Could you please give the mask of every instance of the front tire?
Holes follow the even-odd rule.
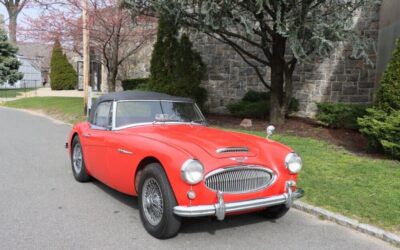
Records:
[[[145,167],[139,182],[139,187],[138,200],[141,220],[144,227],[149,234],[156,238],[162,239],[169,238],[176,236],[179,230],[181,223],[181,218],[177,216],[173,213],[173,209],[177,204],[176,200],[165,173],[160,164],[156,163],[152,163]]]
[[[82,147],[78,136],[74,136],[72,143],[71,158],[72,171],[75,179],[79,182],[86,182],[90,181],[90,177],[87,173],[84,159]]]

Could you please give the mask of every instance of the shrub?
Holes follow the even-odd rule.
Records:
[[[241,101],[232,103],[225,105],[231,114],[237,117],[244,118],[254,118],[263,119],[268,117],[270,108],[270,92],[261,92],[250,90],[242,97]],[[293,112],[298,111],[298,106],[299,104],[296,98],[291,98],[289,105],[289,112]]]
[[[232,115],[243,118],[256,118],[263,119],[268,117],[269,111],[269,101],[267,100],[258,101],[254,102],[244,101],[242,99],[242,101],[234,103],[229,104],[226,106]]]
[[[242,101],[251,102],[256,102],[264,100],[268,100],[270,99],[270,95],[269,92],[260,92],[253,90],[248,90],[250,91],[246,92],[242,99]]]
[[[358,129],[357,118],[361,117],[365,115],[367,106],[365,105],[359,105],[340,103],[317,103],[318,110],[317,119],[325,123],[330,127],[335,128],[339,128]]]
[[[51,81],[50,85],[52,90],[65,90],[74,89],[77,84],[77,75],[73,67],[69,62],[66,56],[63,52],[59,41],[56,41],[54,45],[52,54],[51,58],[50,69],[51,67],[50,76]]]
[[[124,90],[132,90],[136,89],[141,88],[146,85],[148,84],[149,78],[136,78],[134,79],[126,79],[122,81],[122,86]]]
[[[396,159],[400,160],[400,39],[396,43],[396,48],[386,70],[383,75],[381,80],[379,89],[376,95],[375,102],[373,108],[368,109],[368,114],[362,118],[357,119],[360,127],[360,131],[368,140],[370,149],[378,151],[382,151],[386,154]]]
[[[375,99],[374,108],[385,111],[389,113],[393,111],[400,110],[400,39],[397,40],[396,48],[390,61],[384,73],[380,82],[380,86],[376,94]]]
[[[207,93],[205,89],[200,87],[201,81],[205,73],[206,68],[201,58],[200,54],[194,51],[188,36],[184,34],[178,41],[178,31],[173,18],[162,15],[159,20],[158,33],[151,60],[149,85],[147,86],[151,90],[161,92],[173,95],[191,97],[202,107],[207,97]]]
[[[396,159],[400,160],[400,110],[393,111],[389,114],[384,111],[375,108],[367,109],[368,113],[369,114],[358,120],[360,128],[360,132],[368,138],[369,147],[377,151],[382,151],[388,155]]]

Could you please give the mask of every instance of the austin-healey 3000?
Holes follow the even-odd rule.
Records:
[[[287,212],[295,199],[304,195],[303,189],[297,188],[297,175],[302,167],[302,160],[292,149],[273,140],[243,133],[223,130],[207,126],[206,120],[195,102],[191,99],[152,92],[126,91],[107,94],[98,98],[92,108],[88,121],[76,124],[72,129],[66,145],[70,155],[73,175],[78,182],[85,182],[93,178],[123,193],[138,197],[140,217],[144,227],[153,236],[159,238],[167,238],[175,236],[179,231],[182,217],[214,216],[222,221],[227,215],[251,212],[258,212],[269,218],[279,218]]]

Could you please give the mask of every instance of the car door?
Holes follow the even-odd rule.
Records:
[[[109,152],[108,171],[110,178],[112,187],[121,192],[128,194],[133,194],[134,190],[134,174],[139,163],[143,158],[143,153],[142,140],[140,136],[137,136],[133,129],[128,133],[118,129],[112,132],[112,136],[108,137]],[[122,127],[131,124],[137,124],[145,122],[153,122],[157,114],[162,114],[162,110],[159,101],[127,101],[125,102],[116,102],[115,113],[115,127]]]
[[[83,134],[85,159],[86,163],[91,174],[97,179],[107,184],[107,171],[108,151],[107,138],[111,132],[112,110],[112,102],[110,101],[99,103],[96,109],[93,120],[89,127]]]

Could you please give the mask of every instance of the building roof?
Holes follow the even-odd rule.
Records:
[[[18,42],[17,47],[18,45],[18,55],[28,58],[37,59],[39,65],[34,65],[40,69],[47,68],[51,67],[50,66],[50,61],[52,50],[52,45],[37,43],[24,43]]]

